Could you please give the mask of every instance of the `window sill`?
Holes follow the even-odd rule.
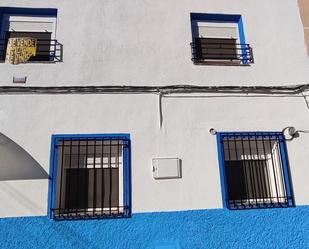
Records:
[[[55,64],[59,62],[62,62],[60,61],[31,61],[29,62],[25,62],[17,64],[16,63],[15,65],[19,65],[24,64],[24,65],[27,64]],[[0,64],[9,64],[11,63],[8,63],[4,61],[0,61]],[[14,64],[10,64],[13,66]]]
[[[209,61],[197,60],[193,60],[193,64],[195,65],[202,66],[236,66],[249,67],[252,65],[248,64],[250,63],[244,64],[239,61]]]
[[[131,218],[131,211],[129,207],[119,207],[115,208],[112,208],[110,211],[108,207],[104,210],[100,208],[97,208],[97,210],[89,209],[72,209],[68,210],[64,209],[64,213],[59,212],[59,209],[54,209],[51,211],[55,212],[59,213],[53,213],[52,218],[52,219],[57,221],[66,220],[74,220],[95,219],[110,219],[127,218]]]

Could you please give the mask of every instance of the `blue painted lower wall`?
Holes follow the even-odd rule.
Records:
[[[8,218],[0,219],[0,248],[83,248],[116,248],[127,249],[131,248],[162,249],[171,249],[237,248],[309,248],[309,206],[300,206],[295,208],[230,211],[224,209],[158,213],[133,214],[132,218],[124,219],[67,221],[53,221],[46,217]]]

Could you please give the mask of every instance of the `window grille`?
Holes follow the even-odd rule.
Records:
[[[130,205],[129,194],[130,190],[129,161],[130,143],[129,139],[117,137],[98,137],[92,138],[78,137],[80,138],[73,137],[69,138],[57,138],[55,141],[55,151],[54,155],[55,167],[55,187],[54,185],[55,196],[52,210],[54,219],[102,218],[119,217],[126,217],[130,215]]]
[[[284,139],[282,133],[223,133],[219,134],[220,141],[221,165],[224,177],[224,188],[226,200],[226,206],[230,209],[244,209],[257,208],[280,207],[288,207],[294,205],[289,176],[289,172],[287,162]]]

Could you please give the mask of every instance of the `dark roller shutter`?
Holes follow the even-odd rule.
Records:
[[[65,209],[86,209],[88,205],[88,197],[89,175],[89,170],[84,168],[80,169],[66,169],[66,181],[65,202]]]
[[[226,60],[232,60],[237,59],[236,39],[222,38],[195,38],[196,50],[196,55],[197,59],[205,59]]]
[[[266,161],[262,160],[239,160],[237,161],[226,161],[226,173],[228,192],[228,196],[229,200],[237,200],[256,199],[269,198],[271,197],[269,179],[268,180],[267,166]]]
[[[246,184],[245,179],[244,166],[243,161],[226,161],[226,175],[228,191],[228,199],[231,200],[239,200],[248,199],[248,194],[246,190]]]
[[[119,175],[118,168],[73,168],[69,169],[66,169],[66,180],[65,209],[76,209],[99,208],[117,207],[119,204]]]

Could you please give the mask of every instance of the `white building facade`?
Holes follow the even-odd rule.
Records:
[[[284,247],[305,248],[308,244],[308,216],[309,194],[308,190],[309,106],[307,98],[309,64],[299,6],[296,0],[250,1],[163,1],[69,1],[23,2],[2,0],[0,7],[0,59],[0,126],[1,130],[0,173],[0,226],[8,228],[0,242],[3,248],[19,246],[45,248],[49,246],[69,248],[247,248],[280,248]],[[36,55],[23,63],[12,63],[8,57],[10,41],[26,39],[36,39]],[[12,50],[17,61],[19,50]]]

